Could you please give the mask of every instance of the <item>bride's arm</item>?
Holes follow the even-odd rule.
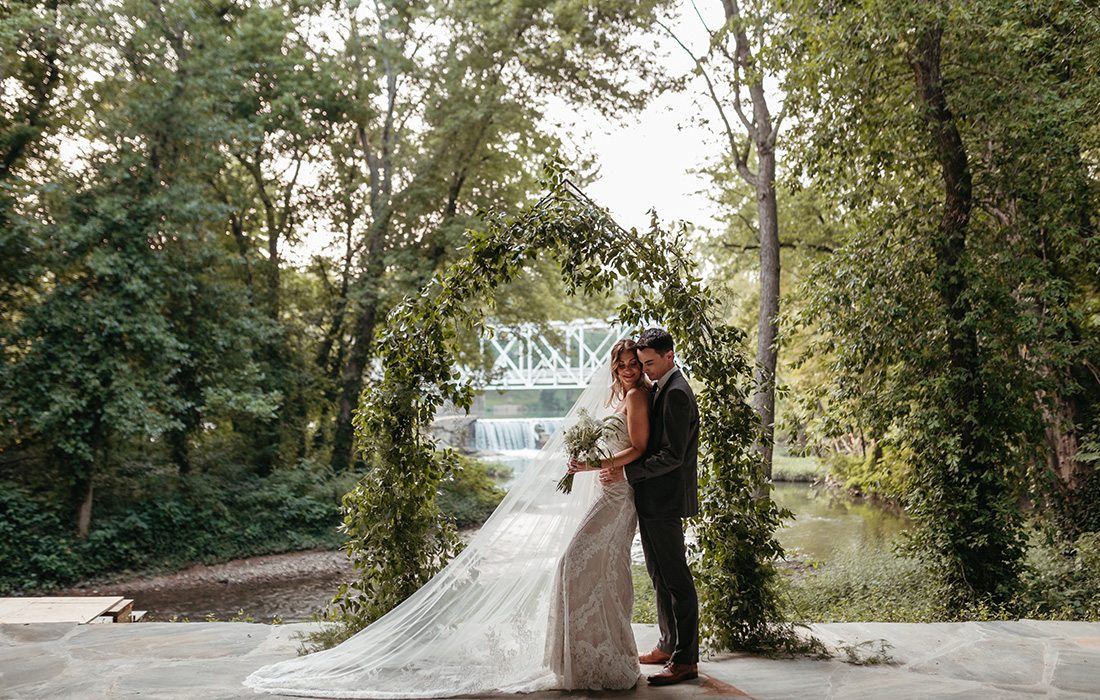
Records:
[[[638,459],[644,454],[647,446],[649,434],[649,412],[650,404],[648,395],[642,390],[636,388],[629,391],[626,397],[626,418],[628,435],[631,443],[629,447],[600,462],[600,468],[621,467]]]

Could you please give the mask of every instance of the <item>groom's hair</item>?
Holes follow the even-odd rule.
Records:
[[[651,349],[662,355],[674,350],[674,344],[671,335],[665,330],[661,328],[651,328],[642,332],[637,340],[636,349]]]

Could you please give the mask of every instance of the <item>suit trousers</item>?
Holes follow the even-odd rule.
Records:
[[[660,634],[658,648],[672,655],[672,662],[680,664],[696,664],[699,657],[698,628],[698,600],[691,572],[687,563],[682,518],[639,518],[639,528],[647,569],[654,586]]]

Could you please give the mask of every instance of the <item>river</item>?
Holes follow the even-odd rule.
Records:
[[[353,573],[343,552],[309,551],[247,558],[210,566],[200,565],[175,573],[93,587],[89,586],[56,592],[61,595],[123,595],[135,599],[135,609],[146,610],[150,620],[233,618],[240,612],[255,621],[306,620],[325,609],[337,585]],[[796,517],[776,533],[790,560],[825,561],[850,550],[866,551],[886,547],[907,525],[907,518],[893,509],[804,483],[777,483],[773,495],[779,505],[793,511]],[[483,427],[478,436],[484,448],[496,448],[498,460],[522,472],[526,457],[534,452],[537,438],[517,431],[552,431],[559,426],[541,419],[497,421]],[[641,547],[636,540],[632,557],[637,562],[642,561]]]
[[[774,485],[773,497],[778,505],[795,513],[795,518],[777,532],[777,538],[787,552],[788,559],[827,561],[852,551],[877,551],[890,547],[900,533],[909,526],[909,519],[895,507],[883,505],[869,499],[853,498],[836,490],[804,483],[791,483],[779,482]]]

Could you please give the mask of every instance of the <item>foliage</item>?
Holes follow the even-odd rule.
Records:
[[[5,594],[23,594],[126,571],[151,571],[178,567],[191,562],[214,562],[245,556],[319,547],[335,547],[339,542],[339,484],[329,481],[316,465],[303,464],[262,479],[244,469],[216,476],[194,474],[178,481],[174,475],[151,476],[131,481],[102,501],[103,514],[85,538],[78,538],[61,525],[63,517],[56,506],[14,484],[5,482],[0,503],[0,531],[8,544],[0,551],[0,590]]]
[[[452,472],[440,482],[437,500],[442,513],[452,518],[456,527],[465,528],[479,525],[487,519],[499,504],[506,493],[494,483],[494,467],[474,458],[458,455]]]
[[[1031,618],[1100,621],[1100,557],[1100,539],[1096,533],[1086,533],[1069,545],[1048,539],[1036,533],[1031,539],[1026,552],[1020,586],[1011,600],[999,606],[979,602],[956,610],[948,606],[934,568],[918,559],[901,553],[854,551],[841,553],[831,561],[784,571],[784,610],[791,619],[807,623],[830,622],[897,622],[920,623],[954,621]]]
[[[1024,544],[1019,499],[1029,491],[1041,501],[1047,486],[1072,470],[1072,455],[1060,454],[1058,444],[1084,391],[1072,377],[1095,351],[1096,329],[1083,313],[1096,290],[1094,125],[1098,119],[1096,81],[1088,78],[1100,29],[1095,15],[1076,2],[1044,9],[997,0],[914,4],[889,0],[869,0],[825,9],[813,3],[790,2],[792,52],[787,81],[790,107],[799,115],[793,134],[799,155],[795,177],[837,201],[836,223],[844,232],[842,244],[801,289],[809,303],[802,320],[816,335],[810,353],[824,360],[832,375],[807,401],[829,414],[828,437],[859,431],[893,446],[909,465],[905,502],[919,526],[913,545],[946,584],[944,595],[956,610],[1007,605],[1020,584]]]
[[[17,0],[0,5],[0,72],[4,77],[0,137],[0,428],[0,475],[65,504],[61,524],[88,536],[100,515],[112,520],[119,493],[168,466],[181,477],[205,470],[211,479],[226,475],[221,461],[248,465],[259,477],[274,476],[302,461],[337,463],[341,407],[350,415],[374,348],[374,322],[455,255],[454,247],[484,207],[515,208],[535,186],[533,162],[558,144],[542,122],[548,98],[568,95],[609,113],[643,104],[657,68],[652,52],[631,33],[650,21],[660,2],[544,3],[300,3],[112,0],[95,4],[65,0]],[[585,313],[583,302],[565,311],[556,302],[561,282],[538,265],[519,285],[498,290],[498,308],[539,318]],[[287,251],[313,232],[334,239],[327,255],[301,265]],[[645,84],[623,81],[624,65]]]
[[[634,600],[632,610],[632,624],[648,624],[653,625],[657,624],[656,598],[651,579],[645,566],[638,564],[631,564],[632,580]]]
[[[781,453],[777,450],[773,457],[773,463],[772,480],[780,482],[815,482],[822,481],[829,473],[828,467],[820,461],[811,457],[799,457]]]
[[[1072,489],[1061,489],[1051,499],[1045,513],[1057,529],[1059,538],[1063,540],[1074,541],[1081,533],[1100,532],[1100,430],[1094,426],[1090,432],[1082,435],[1078,460],[1090,468],[1081,475],[1078,485]]]
[[[909,489],[907,478],[911,469],[910,462],[905,459],[893,448],[876,446],[876,449],[870,450],[865,458],[838,453],[830,456],[827,461],[830,479],[848,492],[860,495],[872,496],[896,503],[901,503]]]
[[[756,497],[763,486],[761,463],[750,454],[754,417],[745,400],[747,363],[737,348],[742,336],[736,329],[712,322],[714,303],[693,274],[678,241],[654,226],[646,235],[622,232],[607,215],[579,193],[558,166],[550,166],[545,197],[515,218],[489,212],[485,230],[471,231],[465,257],[390,315],[379,340],[384,378],[366,390],[355,419],[361,452],[371,469],[344,501],[347,550],[359,575],[356,581],[342,587],[336,601],[345,619],[363,626],[388,611],[426,582],[456,550],[453,528],[439,516],[436,485],[456,468],[453,452],[437,452],[422,430],[445,401],[468,408],[474,389],[459,378],[455,361],[457,329],[478,327],[485,321],[479,300],[490,290],[513,279],[531,259],[548,253],[559,261],[569,292],[599,295],[626,282],[629,296],[619,313],[627,325],[660,320],[676,339],[679,357],[701,383],[701,514],[696,523],[699,544],[695,550],[706,641],[717,647],[758,647],[775,642],[777,611],[772,585],[781,549],[772,536],[782,516],[770,499]]]
[[[784,593],[785,613],[793,620],[800,622],[927,622],[945,619],[935,575],[916,558],[895,555],[887,551],[870,552],[853,550],[840,553],[832,560],[803,568],[784,571]]]
[[[1023,616],[1046,619],[1100,620],[1100,531],[1084,532],[1069,544],[1035,538],[1026,558],[1027,569],[1023,577],[1023,586],[1015,604]]]

